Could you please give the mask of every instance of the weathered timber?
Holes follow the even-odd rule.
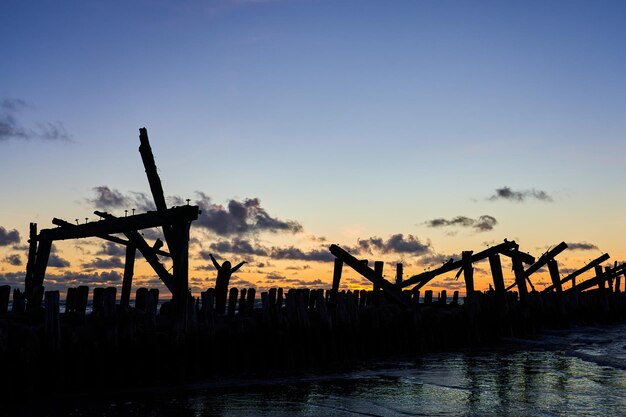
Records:
[[[612,269],[608,272],[602,272],[598,275],[592,278],[582,282],[564,292],[568,293],[577,292],[581,292],[596,286],[600,287],[604,283],[608,276],[613,276],[626,270],[626,264],[623,264]]]
[[[0,287],[0,314],[4,314],[8,312],[8,308],[11,292],[11,287],[8,285],[3,285],[1,286]]]
[[[472,302],[474,297],[474,281],[473,276],[472,255],[473,251],[463,251],[462,254],[463,271],[466,288],[466,295],[468,302]]]
[[[355,271],[383,289],[383,296],[387,297],[390,301],[402,306],[407,306],[401,296],[401,291],[395,286],[387,281],[380,275],[359,260],[337,245],[333,244],[329,249],[332,254],[343,261],[347,265],[354,269]]]
[[[25,286],[25,291],[26,297],[31,297],[33,288],[33,284],[34,270],[36,260],[37,248],[37,223],[30,223],[29,232],[29,247],[27,263],[26,267]]]
[[[333,278],[331,290],[333,301],[333,303],[339,290],[340,283],[342,274],[343,265],[343,261],[336,257],[334,261]]]
[[[127,230],[124,234],[129,240],[142,254],[145,259],[150,265],[172,294],[176,294],[177,290],[173,277],[165,268],[161,263],[154,251],[141,235],[135,230]],[[117,219],[116,217],[108,213],[103,213],[95,212],[97,213],[106,219]]]
[[[133,244],[129,241],[118,237],[105,234],[99,234],[92,237],[96,237],[126,246]],[[56,225],[68,228],[75,227],[80,227],[80,225],[73,224],[64,220],[56,218],[53,218],[52,223]],[[153,247],[154,252],[158,255],[162,256],[171,257],[170,253]],[[95,213],[100,213],[99,211]]]
[[[400,285],[402,283],[403,279],[403,264],[401,263],[397,263],[396,266],[396,282],[395,280],[396,285]]]
[[[512,262],[513,270],[515,278],[515,285],[517,285],[518,292],[520,299],[520,303],[524,306],[527,300],[527,295],[528,291],[526,285],[526,276],[523,265],[522,259],[520,257],[512,256]]]
[[[38,241],[49,240],[64,240],[91,237],[100,237],[100,235],[106,235],[134,231],[171,224],[182,221],[190,222],[196,220],[199,214],[199,206],[187,206],[173,207],[162,212],[150,211],[146,213],[137,214],[124,217],[117,217],[98,211],[94,211],[94,214],[105,218],[102,220],[89,222],[82,224],[69,227],[62,226],[51,229],[42,229],[38,236]]]
[[[382,261],[375,261],[374,264],[374,272],[375,272],[377,276],[383,277],[384,262]],[[375,304],[378,304],[380,300],[380,290],[381,290],[380,286],[374,283],[373,286],[373,299]]]
[[[490,267],[494,284],[494,287],[498,301],[498,308],[503,309],[506,305],[506,292],[503,275],[500,257],[497,253],[489,256]]]
[[[558,294],[562,293],[562,288],[559,271],[557,261],[553,259],[549,259],[547,263],[552,283],[553,286]]]
[[[43,294],[43,290],[42,288],[52,245],[52,240],[40,240],[38,244],[37,252],[33,269],[32,290],[29,299],[28,309],[32,311],[41,305]]]
[[[120,305],[125,308],[129,306],[133,276],[134,274],[134,268],[136,252],[136,248],[132,245],[126,245],[125,257],[125,261],[121,295],[120,301]]]
[[[530,279],[530,275],[536,272],[542,267],[547,264],[548,261],[556,256],[567,248],[567,244],[564,242],[562,242],[556,246],[540,256],[540,258],[524,271],[525,278],[534,292],[535,289]],[[505,289],[508,291],[510,290],[518,284],[515,282]],[[524,256],[520,255],[522,258],[522,262],[524,262]]]
[[[454,261],[450,260],[441,267],[434,270],[422,272],[407,279],[397,286],[402,288],[417,284],[418,290],[437,276],[452,271],[457,270],[463,267],[463,260]],[[493,254],[502,253],[507,252],[512,249],[518,248],[518,245],[513,241],[504,241],[504,242],[495,246],[486,249],[480,252],[472,254],[471,262],[476,262],[486,258]]]
[[[47,348],[52,351],[55,352],[59,350],[61,345],[60,334],[60,319],[59,304],[60,302],[59,291],[45,291],[45,302],[44,331]]]
[[[600,264],[605,261],[611,257],[605,253],[578,270],[572,273],[560,280],[560,284],[562,285],[582,274]],[[555,288],[554,285],[550,285],[543,290],[543,292],[547,292],[551,291]]]

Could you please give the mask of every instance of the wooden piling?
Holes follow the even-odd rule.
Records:
[[[129,243],[126,247],[125,256],[125,260],[124,271],[121,294],[120,303],[121,308],[128,308],[130,300],[132,283],[134,272],[134,266],[136,254],[136,250],[135,246]]]
[[[472,257],[473,251],[462,251],[463,272],[466,286],[466,295],[468,302],[472,301],[474,297],[474,281],[473,274]]]
[[[76,292],[76,296],[75,311],[80,317],[84,317],[86,313],[86,308],[88,303],[89,287],[87,286],[78,286]]]
[[[8,312],[8,308],[11,292],[11,287],[8,285],[3,285],[1,286],[0,287],[0,314],[4,314]]]
[[[61,344],[60,335],[60,330],[59,291],[45,291],[44,308],[45,308],[44,323],[44,333],[47,347],[50,351],[57,352],[60,348]]]
[[[562,293],[562,287],[560,275],[557,261],[551,258],[547,263],[552,283],[557,293],[560,294]]]
[[[229,291],[228,305],[227,309],[227,313],[228,317],[233,317],[235,314],[238,296],[238,289],[234,287],[232,287]]]
[[[397,285],[401,285],[403,280],[403,264],[401,263],[397,263],[396,266],[396,281],[395,281]]]

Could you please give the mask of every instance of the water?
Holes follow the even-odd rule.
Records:
[[[533,340],[507,340],[497,346],[476,351],[429,354],[416,359],[399,359],[368,364],[349,372],[258,380],[230,380],[210,381],[193,386],[154,390],[103,397],[65,400],[46,410],[28,410],[28,415],[65,416],[176,416],[189,417],[222,416],[518,416],[626,416],[626,324],[616,326],[579,328],[565,332],[551,332]]]

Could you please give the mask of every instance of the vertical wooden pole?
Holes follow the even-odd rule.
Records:
[[[238,289],[234,287],[231,287],[229,291],[229,297],[228,302],[227,313],[229,317],[233,317],[235,314],[236,307],[237,303],[238,293]]]
[[[501,306],[506,306],[506,292],[502,270],[501,262],[499,254],[494,254],[489,257],[489,261],[497,299]]]
[[[524,270],[523,263],[519,256],[514,255],[512,258],[513,268],[516,284],[518,288],[520,303],[525,304],[527,300],[527,295],[526,278]]]
[[[621,291],[620,286],[621,282],[621,278],[622,274],[617,274],[615,278],[615,286],[614,288],[616,293],[622,292]]]
[[[376,275],[382,278],[383,274],[384,262],[382,261],[375,261],[374,266],[374,270],[376,274]],[[381,296],[380,291],[381,293],[381,288],[378,286],[374,284],[373,287],[373,295],[374,304],[378,304],[380,300]]]
[[[32,297],[33,286],[34,268],[36,260],[37,248],[37,223],[30,223],[29,238],[29,247],[28,258],[26,267],[25,286],[25,294],[28,299]]]
[[[474,299],[474,289],[473,268],[471,259],[473,251],[462,251],[462,258],[463,270],[466,287],[466,298],[469,303]]]
[[[84,317],[86,313],[86,309],[88,302],[89,286],[78,286],[76,293],[77,297],[76,302],[76,311],[80,317]]]
[[[598,277],[602,276],[603,272],[603,270],[602,266],[598,265],[594,267],[596,277]],[[605,289],[605,279],[598,278],[598,288],[603,292]]]
[[[188,307],[189,297],[188,274],[188,262],[189,236],[190,222],[179,222],[172,226],[174,230],[176,251],[173,250],[170,240],[168,240],[168,247],[172,253],[173,267],[173,274],[177,289],[177,294],[172,294],[175,301],[175,307],[177,310],[177,319],[178,329],[181,333],[186,333],[187,329]]]
[[[8,285],[3,285],[1,286],[0,287],[0,314],[4,314],[8,312],[8,308],[11,292],[11,287]]]
[[[31,298],[30,297],[28,310],[33,311],[32,309],[41,306],[43,294],[42,288],[51,249],[52,241],[48,240],[41,240],[38,245],[35,261],[35,264],[33,268],[33,274]]]
[[[547,263],[552,283],[558,295],[562,293],[562,285],[560,281],[560,275],[557,261],[554,259],[550,259]]]
[[[128,308],[130,300],[132,283],[134,272],[134,266],[136,254],[136,250],[135,246],[129,243],[126,247],[124,272],[121,293],[120,304],[121,308]]]
[[[613,277],[611,273],[610,273],[612,269],[611,267],[605,267],[605,273],[607,274],[607,278],[606,278],[608,285],[609,292],[613,292]]]
[[[399,285],[402,283],[403,279],[403,264],[401,263],[397,263],[396,266],[396,284]]]
[[[334,264],[333,276],[332,289],[331,287],[332,293],[336,295],[339,289],[342,273],[343,261],[335,257]]]
[[[44,327],[44,331],[46,342],[46,344],[51,351],[58,351],[60,347],[60,328],[59,313],[59,291],[45,291],[45,306]]]

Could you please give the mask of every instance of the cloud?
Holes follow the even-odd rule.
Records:
[[[228,203],[226,207],[218,204],[214,204],[210,203],[210,199],[205,194],[198,192],[201,198],[196,202],[202,210],[202,213],[198,220],[195,224],[213,232],[221,236],[228,236],[245,234],[259,232],[270,232],[274,233],[283,232],[297,233],[302,231],[302,226],[295,221],[281,220],[271,216],[261,206],[259,198],[251,198],[240,201],[232,199]]]
[[[501,200],[506,200],[518,202],[523,202],[529,199],[533,199],[548,202],[552,202],[553,198],[544,191],[533,189],[516,191],[507,186],[503,187],[495,190],[495,194],[489,197],[488,200],[492,201]]]
[[[394,234],[385,241],[384,239],[377,237],[373,237],[363,240],[358,240],[357,247],[359,252],[367,252],[371,253],[372,248],[378,250],[384,253],[394,253],[420,255],[430,251],[430,243],[422,243],[419,239],[412,235],[409,235],[405,238],[403,234]]]
[[[46,273],[44,283],[45,290],[57,290],[64,291],[70,287],[75,287],[80,285],[97,286],[106,286],[115,285],[121,282],[122,276],[118,271],[108,271],[88,273],[81,272],[66,271],[60,274],[50,273]],[[10,272],[8,273],[0,274],[0,281],[7,285],[16,286],[22,286],[24,283],[24,272]]]
[[[567,245],[569,250],[580,250],[584,251],[591,250],[598,250],[597,246],[593,244],[585,242],[568,242]]]
[[[423,266],[430,267],[439,267],[450,260],[458,260],[462,257],[458,254],[447,255],[443,254],[438,254],[434,253],[432,254],[428,254],[423,256],[419,258],[419,264]]]
[[[22,265],[22,261],[20,255],[16,254],[12,254],[5,257],[5,261],[11,265],[16,266],[18,266]]]
[[[82,267],[87,270],[98,269],[107,269],[124,268],[124,264],[119,257],[115,257],[103,258],[97,257],[89,262],[82,264]]]
[[[334,260],[334,256],[326,249],[316,249],[308,251],[304,251],[291,245],[290,247],[283,248],[273,247],[270,255],[272,259],[281,259],[298,260],[307,261],[328,262]]]
[[[25,101],[18,99],[4,99],[0,101],[0,142],[12,139],[27,140],[36,139],[54,141],[68,141],[72,138],[65,129],[61,122],[41,122],[37,124],[35,129],[27,129],[16,119],[16,114],[26,108],[30,107]]]
[[[266,256],[268,255],[268,250],[262,246],[257,244],[253,245],[250,241],[242,238],[236,237],[231,241],[221,241],[210,244],[210,249],[215,252],[220,253],[245,254],[249,255]]]
[[[19,233],[16,229],[9,231],[0,225],[0,246],[6,246],[14,244],[18,244],[20,241],[20,237]]]
[[[101,245],[101,249],[96,252],[96,255],[117,256],[125,256],[126,250],[125,246],[108,241],[106,241]]]
[[[54,253],[50,253],[48,261],[48,267],[56,268],[60,268],[69,267],[71,263],[58,255]]]
[[[478,219],[474,219],[464,216],[458,216],[449,220],[442,218],[433,219],[425,222],[426,226],[435,228],[440,227],[454,226],[465,227],[470,227],[480,232],[493,230],[497,222],[495,217],[488,215],[481,215]]]

